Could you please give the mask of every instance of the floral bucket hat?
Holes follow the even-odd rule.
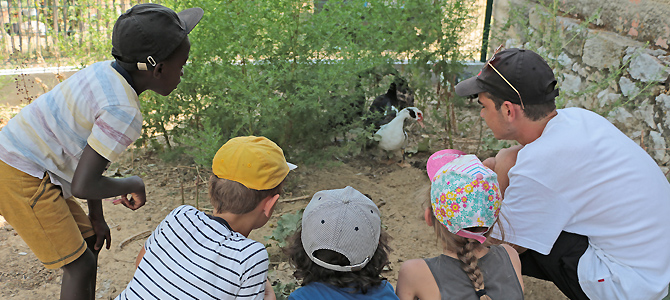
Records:
[[[449,149],[436,152],[428,159],[427,170],[431,180],[431,205],[436,219],[444,225],[451,232],[462,237],[474,239],[482,243],[486,240],[485,234],[495,223],[499,214],[502,199],[499,189],[496,173],[483,165],[475,155],[460,154],[454,150]],[[467,229],[472,227],[484,227],[488,229],[483,232],[472,232]]]

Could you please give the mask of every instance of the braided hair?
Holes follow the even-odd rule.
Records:
[[[479,242],[473,239],[468,239],[452,234],[454,237],[450,243],[447,243],[447,247],[451,248],[455,248],[458,258],[461,262],[461,268],[466,274],[471,281],[475,290],[475,291],[480,298],[480,300],[492,300],[486,293],[485,290],[484,277],[478,265],[478,259],[475,254],[474,250],[482,246]],[[453,245],[453,247],[449,246]]]
[[[478,259],[474,251],[489,244],[481,244],[476,240],[462,237],[450,232],[441,222],[436,219],[430,201],[430,186],[428,186],[425,192],[427,196],[423,198],[429,200],[424,203],[430,211],[429,217],[430,217],[436,234],[438,238],[442,243],[444,248],[448,250],[456,253],[458,258],[461,262],[461,268],[466,274],[471,281],[475,292],[480,300],[493,300],[486,293],[484,279],[483,275],[478,265]],[[489,229],[484,227],[467,228],[474,232],[480,232]],[[503,241],[504,235],[500,226],[500,219],[495,221],[499,226]],[[491,230],[483,235],[489,237]]]

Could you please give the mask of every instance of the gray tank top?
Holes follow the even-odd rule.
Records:
[[[486,293],[493,300],[508,300],[523,299],[523,293],[512,263],[507,252],[502,246],[491,246],[489,252],[478,260],[478,265],[483,275]],[[424,259],[432,273],[438,286],[442,300],[452,299],[463,300],[480,300],[477,296],[470,280],[460,266],[461,261],[445,255],[441,255],[433,258]]]

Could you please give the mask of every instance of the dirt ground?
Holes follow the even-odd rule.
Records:
[[[265,227],[252,232],[250,238],[271,245],[268,249],[271,261],[270,280],[278,282],[287,283],[292,281],[292,271],[276,242],[268,239],[282,214],[293,213],[306,206],[311,196],[319,190],[341,188],[349,185],[369,195],[380,208],[383,224],[392,238],[391,267],[382,274],[395,286],[398,269],[403,261],[414,258],[438,256],[441,252],[431,227],[426,226],[422,218],[421,199],[417,199],[416,192],[429,181],[424,168],[429,152],[421,152],[408,159],[414,166],[407,168],[382,164],[367,153],[355,159],[334,159],[323,167],[301,165],[291,173],[286,188],[286,193],[281,199],[272,218]],[[209,173],[189,164],[161,162],[154,154],[141,149],[127,150],[120,162],[112,164],[107,175],[138,175],[144,178],[147,187],[148,201],[144,207],[136,211],[131,211],[120,205],[116,206],[110,202],[104,201],[105,218],[112,231],[112,248],[100,252],[96,294],[96,299],[112,299],[123,290],[133,275],[135,258],[146,237],[171,210],[183,203],[196,206],[204,210],[209,210],[206,187],[202,182],[207,180]],[[0,299],[58,299],[62,270],[46,270],[11,226],[0,217]],[[558,300],[567,299],[553,284],[531,278],[524,277],[526,299]],[[18,93],[6,87],[2,91],[1,105],[7,101],[7,96]],[[38,86],[34,90],[41,91],[42,87]]]

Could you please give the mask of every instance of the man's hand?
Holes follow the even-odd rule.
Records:
[[[516,250],[518,254],[521,254],[525,252],[528,249],[517,245],[508,243],[512,248]]]
[[[492,170],[495,170],[496,161],[495,157],[490,157],[486,159],[482,162],[483,165]]]
[[[526,251],[528,249],[511,243],[506,242],[502,242],[501,240],[491,237],[490,237],[488,238],[487,238],[486,242],[491,244],[494,245],[506,244],[510,246],[514,249],[520,254]]]

